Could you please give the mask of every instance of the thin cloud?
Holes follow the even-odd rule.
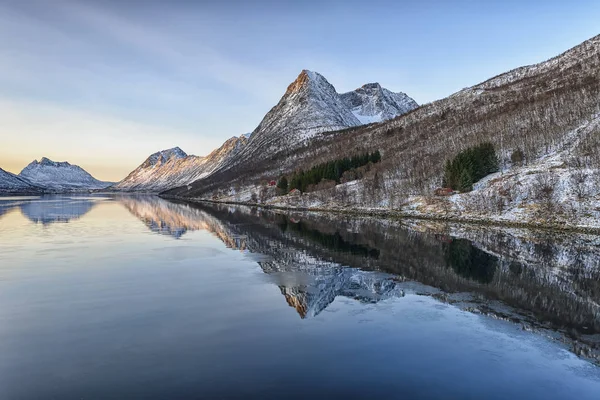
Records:
[[[275,78],[282,75],[279,69],[271,70],[263,65],[259,67],[240,62],[224,55],[203,43],[195,41],[186,40],[179,36],[174,36],[155,27],[151,27],[125,18],[109,10],[81,2],[63,1],[58,3],[61,10],[65,15],[69,15],[72,21],[80,23],[82,27],[94,30],[116,42],[152,56],[156,62],[167,65],[177,75],[192,81],[209,78],[238,90],[242,90],[255,97],[272,101],[276,97],[281,95],[281,86],[276,83],[282,79],[289,80],[289,75],[284,73],[281,79]]]

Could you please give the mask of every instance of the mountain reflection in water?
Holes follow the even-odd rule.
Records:
[[[121,203],[155,232],[179,238],[189,230],[208,230],[231,248],[265,255],[258,263],[280,289],[288,304],[296,309],[301,318],[314,317],[324,310],[338,296],[344,296],[368,303],[374,303],[391,296],[401,296],[407,290],[429,295],[467,310],[509,320],[552,337],[558,331],[561,339],[575,353],[598,360],[600,351],[596,334],[600,334],[600,255],[599,238],[588,235],[558,235],[545,232],[483,228],[420,223],[412,226],[394,221],[315,213],[284,213],[245,207],[202,205],[172,202],[156,197],[118,197]]]
[[[168,201],[155,196],[111,195],[28,198],[0,198],[0,219],[13,212],[19,212],[31,222],[44,225],[78,220],[104,201],[118,203],[144,223],[151,231],[177,240],[184,238],[187,232],[201,230],[209,232],[230,248],[241,251],[254,259],[271,282],[278,287],[286,302],[303,319],[319,316],[338,296],[353,299],[372,305],[390,297],[401,297],[408,293],[430,296],[468,311],[506,320],[561,342],[574,353],[600,363],[600,237],[580,234],[554,234],[550,232],[377,219],[322,213],[286,213],[242,207],[191,204]]]
[[[213,215],[207,210],[190,205],[170,202],[157,197],[128,196],[119,198],[120,202],[133,214],[139,218],[153,231],[160,234],[170,235],[178,239],[189,230],[205,229],[211,232],[220,239],[230,248],[265,255],[264,260],[258,262],[263,271],[271,277],[273,281],[280,289],[288,304],[296,310],[301,318],[314,317],[321,312],[339,296],[349,297],[365,303],[375,303],[386,298],[404,295],[393,276],[383,273],[362,270],[341,265],[329,257],[312,256],[309,252],[310,246],[297,247],[286,237],[298,235],[336,252],[344,252],[359,257],[377,258],[378,250],[366,246],[346,242],[339,233],[329,234],[312,229],[300,222],[292,222],[286,218],[274,225],[266,224],[260,227],[254,224],[256,216],[249,214],[245,216],[252,220],[225,220]]]
[[[46,196],[42,198],[33,197],[29,198],[25,197],[21,198],[0,198],[0,217],[14,209],[19,209],[24,216],[34,223],[40,223],[44,225],[55,223],[67,223],[73,220],[77,220],[90,211],[97,203],[91,198],[79,197],[67,198],[60,196]]]

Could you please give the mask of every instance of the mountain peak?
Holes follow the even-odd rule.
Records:
[[[177,146],[170,149],[164,150],[162,151],[164,155],[165,154],[168,153],[168,154],[179,157],[187,157],[187,154],[179,147]]]
[[[341,94],[341,98],[352,111],[355,116],[363,124],[379,122],[396,117],[418,107],[417,103],[403,92],[395,93],[383,88],[378,82],[365,84],[357,89],[353,91]]]
[[[235,157],[249,140],[244,136],[236,137],[234,136],[226,141],[222,146],[204,157],[188,155],[178,147],[160,151],[151,155],[124,179],[113,186],[110,190],[136,192],[160,192],[177,187],[185,187],[195,181],[211,174],[231,158]]]
[[[46,157],[42,157],[39,162],[36,160],[32,161],[29,165],[30,166],[43,166],[62,167],[67,167],[72,165],[68,162],[57,162],[53,161]]]
[[[381,85],[377,82],[373,82],[375,83],[369,83],[362,85],[360,89],[365,89],[367,90],[372,89],[382,89]]]
[[[302,90],[302,88],[308,87],[312,84],[318,84],[324,82],[329,84],[323,76],[316,72],[305,69],[303,69],[298,76],[295,81],[290,84],[287,89],[286,94],[298,92]]]
[[[188,156],[185,152],[178,147],[168,149],[159,151],[150,155],[142,165],[145,167],[154,166],[158,164],[162,164],[172,159],[182,159]]]
[[[277,105],[270,110],[253,133],[248,145],[242,154],[244,157],[253,158],[261,157],[265,153],[295,146],[323,132],[337,130],[392,118],[416,107],[416,103],[410,98],[405,99],[403,94],[394,94],[381,87],[379,83],[369,83],[347,94],[339,94],[326,78],[316,72],[304,69],[289,86]]]

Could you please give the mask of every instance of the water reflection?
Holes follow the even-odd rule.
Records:
[[[336,263],[310,257],[303,253],[295,253],[287,251],[281,253],[282,256],[267,262],[258,262],[264,272],[270,275],[289,305],[295,308],[301,318],[315,317],[325,309],[339,296],[355,299],[363,303],[376,303],[384,299],[403,295],[403,291],[399,288],[396,281],[387,274],[362,271],[354,268],[344,267]]]
[[[383,299],[403,294],[393,277],[385,273],[366,272],[356,268],[349,268],[325,258],[312,256],[306,249],[296,247],[281,234],[277,235],[268,231],[273,228],[281,233],[288,231],[316,242],[336,252],[345,252],[358,256],[377,258],[378,250],[345,241],[337,232],[330,234],[313,229],[301,222],[285,218],[275,225],[256,226],[253,221],[222,220],[203,209],[189,204],[166,201],[158,197],[138,196],[124,196],[117,198],[130,212],[144,222],[149,229],[159,234],[169,235],[177,239],[189,231],[203,229],[211,232],[225,243],[229,248],[265,255],[267,260],[257,261],[261,268],[279,288],[287,303],[296,310],[301,318],[315,317],[339,296],[349,297],[365,303],[376,303]]]
[[[211,232],[231,248],[266,255],[258,263],[279,288],[287,303],[297,311],[301,318],[314,317],[324,310],[338,295],[373,304],[391,296],[402,296],[407,289],[430,295],[468,310],[516,322],[528,329],[557,331],[574,352],[596,358],[600,350],[596,334],[600,334],[600,255],[599,238],[587,235],[552,235],[548,233],[513,230],[469,228],[447,225],[407,225],[401,222],[325,214],[297,213],[292,215],[243,207],[220,207],[173,203],[159,198],[141,198],[127,197],[119,200],[153,231],[178,238],[189,230],[205,229]]]
[[[153,232],[179,239],[191,231],[204,230],[219,238],[227,247],[242,251],[252,256],[271,282],[279,288],[284,300],[302,319],[317,317],[339,296],[370,304],[409,293],[431,296],[469,311],[511,321],[564,342],[573,352],[600,361],[600,238],[589,235],[558,235],[543,231],[468,227],[456,225],[384,220],[327,214],[274,212],[245,207],[197,205],[173,202],[151,196],[112,196],[95,198],[83,197],[29,199],[13,198],[0,200],[0,217],[17,209],[32,222],[46,224],[71,221],[83,217],[103,201],[113,201],[123,206]]]
[[[470,241],[463,239],[453,239],[445,246],[445,258],[448,265],[451,268],[460,276],[485,284],[489,284],[493,281],[495,273],[499,263],[497,257],[487,253],[472,245]]]
[[[326,233],[312,228],[304,222],[290,218],[283,218],[282,222],[278,223],[278,225],[284,232],[288,229],[299,235],[307,238],[337,252],[343,252],[350,253],[354,255],[369,257],[375,259],[379,258],[379,250],[368,246],[346,241],[338,231],[331,233]]]
[[[38,223],[45,225],[56,223],[66,223],[80,218],[89,212],[97,203],[91,198],[67,198],[63,197],[23,198],[16,198],[0,198],[0,217],[15,209],[19,209],[24,216],[34,223]]]
[[[152,231],[159,234],[171,236],[177,239],[181,237],[188,231],[200,230],[206,228],[204,213],[199,210],[183,204],[178,204],[170,202],[155,196],[130,195],[116,197],[117,200],[134,215],[144,222],[147,227]]]

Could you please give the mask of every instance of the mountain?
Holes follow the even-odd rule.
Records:
[[[43,193],[44,189],[31,183],[28,180],[6,171],[0,168],[0,194],[38,194]]]
[[[129,174],[126,178],[108,189],[116,191],[139,192],[160,192],[172,188],[186,185],[208,175],[237,154],[245,145],[248,139],[243,135],[239,137],[233,137],[228,140],[220,147],[207,156],[203,157],[188,155],[178,147],[157,152],[149,156],[142,164]]]
[[[290,152],[319,133],[362,125],[361,119],[380,120],[391,118],[416,107],[416,103],[403,93],[393,93],[376,84],[375,89],[366,89],[369,84],[355,91],[357,98],[349,97],[352,92],[344,95],[348,100],[344,101],[331,84],[322,76],[315,72],[303,70],[294,82],[290,84],[278,104],[269,111],[254,131],[228,140],[220,147],[205,157],[188,155],[178,147],[154,153],[124,179],[109,190],[135,192],[160,192],[179,187],[186,187],[196,181],[204,179],[217,173],[221,177],[228,174],[235,165],[247,165],[282,151]]]
[[[192,184],[192,189],[170,191],[164,195],[235,201],[256,202],[259,193],[261,202],[289,207],[377,209],[424,217],[479,219],[536,223],[551,221],[582,226],[598,226],[600,209],[600,34],[547,61],[515,69],[381,123],[353,127],[316,135],[296,146],[286,146],[285,130],[278,132],[260,129],[254,133],[236,165]],[[262,182],[286,176],[290,179],[295,171],[309,169],[318,164],[347,158],[377,150],[382,154],[381,161],[359,179],[296,196],[277,196],[276,191],[265,191]],[[500,171],[475,184],[473,192],[457,194],[450,198],[435,196],[435,189],[441,186],[445,164],[463,151],[486,142],[491,143],[499,160]],[[369,103],[356,101],[355,113],[377,114],[362,105]],[[265,143],[278,143],[265,147],[261,155],[259,138]],[[261,130],[270,140],[261,139]],[[357,96],[342,95],[347,100]]]
[[[101,189],[111,186],[111,182],[104,182],[96,179],[83,169],[77,165],[73,165],[67,162],[55,162],[44,157],[39,161],[35,160],[28,165],[20,172],[19,177],[24,179],[37,186],[43,187],[50,191],[67,191],[78,190]]]
[[[267,113],[258,126],[252,133],[244,135],[247,139],[247,144],[237,155],[226,160],[210,173],[198,180],[202,185],[217,186],[255,170],[257,166],[266,165],[275,172],[292,168],[297,161],[296,154],[303,154],[297,150],[306,147],[313,139],[327,137],[328,132],[362,126],[365,120],[372,122],[395,117],[414,108],[418,105],[404,93],[393,93],[377,84],[370,84],[356,90],[357,99],[351,96],[351,92],[340,96],[335,89],[321,74],[304,69],[289,86],[279,102]],[[269,163],[276,157],[284,158],[280,163]],[[372,86],[378,90],[367,89]]]
[[[321,75],[315,72],[303,70],[294,82],[289,85],[285,93],[276,106],[269,111],[251,135],[258,146],[268,151],[271,144],[283,139],[289,144],[309,139],[318,133],[360,125],[360,122],[343,102],[333,86]]]
[[[321,133],[343,129],[392,118],[418,107],[415,101],[402,93],[393,93],[377,84],[366,85],[355,91],[340,95],[330,83],[319,73],[304,69],[289,86],[280,101],[265,116],[256,129],[252,132],[248,147],[241,153],[241,160],[264,158],[280,151],[289,151]],[[369,89],[372,85],[376,89]]]
[[[418,107],[418,104],[406,94],[401,92],[395,93],[381,87],[380,83],[369,83],[353,91],[341,94],[340,96],[345,105],[350,109],[355,117],[359,120],[361,124],[365,124],[384,121],[406,113]]]

